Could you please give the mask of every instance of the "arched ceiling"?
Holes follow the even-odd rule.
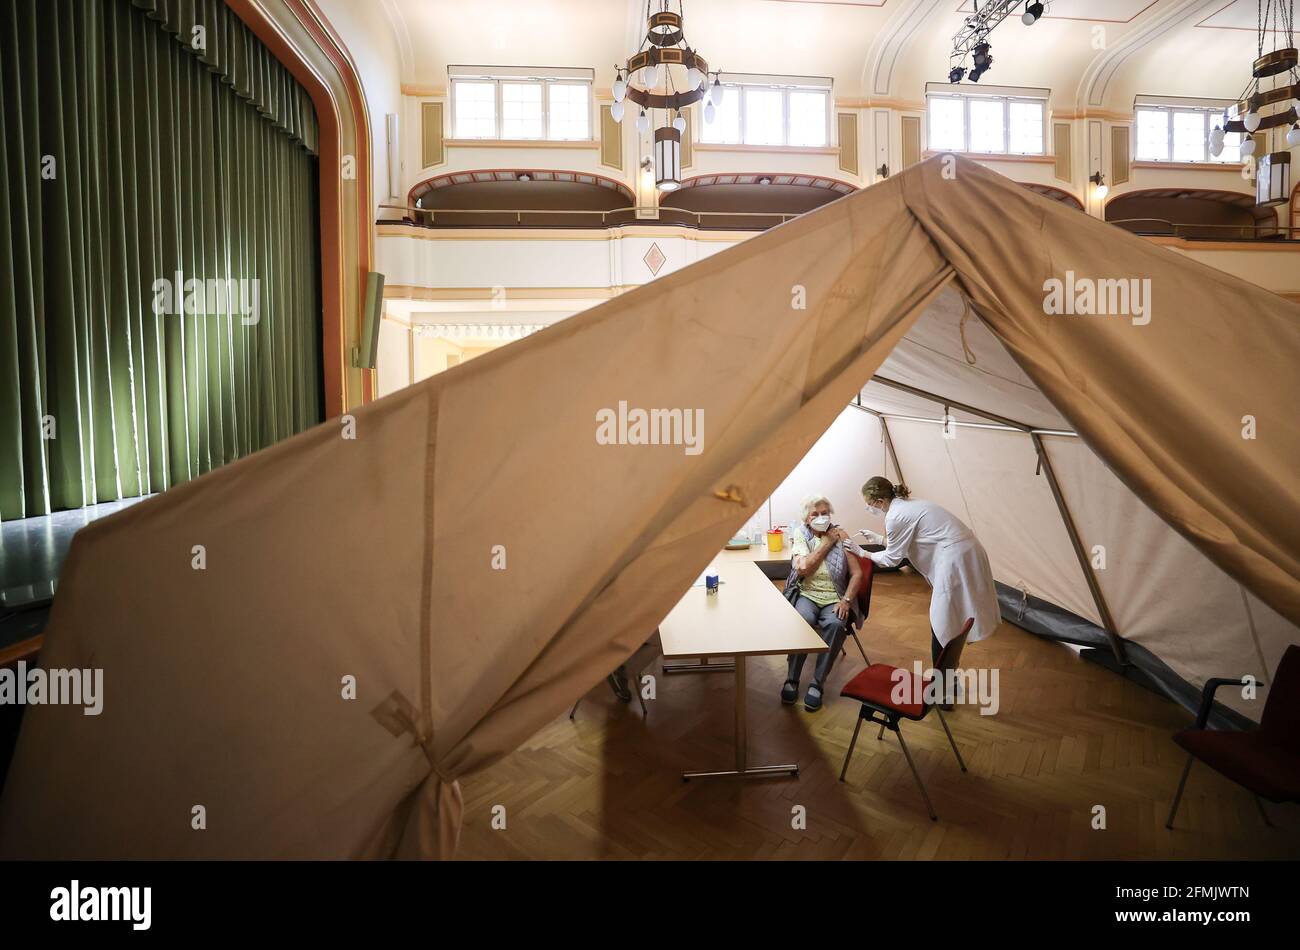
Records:
[[[992,34],[994,65],[983,84],[1048,87],[1054,108],[1130,110],[1137,94],[1234,99],[1247,81],[1255,49],[1256,0],[1049,0],[1047,16],[1030,28],[1010,16]],[[918,102],[926,82],[945,80],[952,37],[971,8],[970,0],[685,0],[686,37],[713,65],[729,72],[831,76],[837,99],[889,99]],[[571,66],[594,68],[597,87],[609,88],[614,66],[634,51],[644,27],[645,0],[473,0],[381,0],[402,52],[402,79],[407,86],[445,88],[448,64]]]

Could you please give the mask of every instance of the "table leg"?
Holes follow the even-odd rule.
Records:
[[[693,778],[702,778],[732,776],[748,777],[755,776],[768,776],[781,774],[798,775],[799,765],[793,764],[749,767],[747,762],[746,685],[746,657],[738,655],[735,659],[735,692],[736,696],[734,748],[735,752],[735,768],[730,770],[704,771],[691,771],[683,772],[683,780],[688,781]]]

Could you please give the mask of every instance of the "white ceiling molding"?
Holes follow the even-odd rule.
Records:
[[[1076,101],[1092,108],[1103,107],[1109,84],[1127,60],[1136,52],[1183,24],[1201,17],[1212,9],[1223,6],[1222,0],[1176,0],[1167,7],[1159,7],[1147,20],[1136,27],[1113,46],[1101,51],[1085,71],[1080,83]]]
[[[889,96],[892,92],[894,71],[901,57],[922,25],[937,9],[947,13],[950,9],[950,0],[904,0],[879,33],[873,40],[864,63],[862,78],[862,88],[872,96]]]
[[[399,53],[399,62],[400,74],[402,83],[413,83],[415,72],[413,49],[411,43],[410,32],[400,8],[395,0],[381,0],[381,4],[386,17],[394,34]]]
[[[484,339],[509,342],[521,339],[544,328],[546,324],[501,324],[479,323],[413,323],[410,330],[418,337],[439,337],[456,340],[471,339]]]

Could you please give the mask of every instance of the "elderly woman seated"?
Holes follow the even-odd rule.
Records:
[[[830,650],[818,656],[812,680],[805,696],[805,709],[811,712],[821,709],[824,685],[841,646],[855,603],[855,597],[862,580],[861,569],[857,559],[846,552],[843,543],[849,537],[842,528],[831,523],[833,509],[826,496],[814,495],[805,499],[802,507],[803,523],[791,529],[791,539],[793,552],[792,569],[785,587],[785,594],[800,614],[819,634]],[[781,700],[785,705],[796,702],[802,670],[808,654],[788,655],[788,673],[781,692]]]

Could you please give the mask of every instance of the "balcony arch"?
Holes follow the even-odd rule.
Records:
[[[515,168],[466,170],[442,174],[417,183],[408,193],[405,216],[408,223],[441,228],[489,227],[596,228],[629,223],[635,219],[635,197],[629,186],[612,178],[590,172],[550,169]]]
[[[1126,192],[1109,199],[1104,208],[1105,220],[1138,234],[1174,236],[1194,240],[1253,240],[1276,239],[1280,236],[1276,214],[1272,208],[1257,208],[1252,195],[1231,191],[1167,187]]]
[[[820,207],[857,190],[855,185],[831,177],[784,172],[746,172],[699,175],[684,180],[679,189],[663,195],[660,200],[660,223],[677,223],[709,229],[744,230],[761,230]]]
[[[1060,188],[1043,184],[1027,182],[1018,182],[1024,187],[1036,193],[1080,211],[1085,210],[1082,202],[1072,193]]]

